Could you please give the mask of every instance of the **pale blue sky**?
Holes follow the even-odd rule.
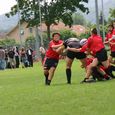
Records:
[[[8,12],[9,12],[11,7],[16,4],[16,1],[14,0],[0,0],[0,15],[4,14]]]

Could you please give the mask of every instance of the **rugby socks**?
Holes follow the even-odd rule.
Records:
[[[47,86],[48,76],[50,74],[44,74],[45,76],[45,83]]]
[[[69,84],[71,84],[71,69],[66,69],[67,82]]]
[[[112,73],[112,69],[110,65],[106,70],[105,68],[105,71],[110,77],[115,78],[115,77]]]
[[[47,80],[47,85],[50,85],[51,81],[52,80]]]
[[[98,72],[96,67],[93,67],[92,70],[92,75],[94,80],[96,80],[97,76],[98,76]]]
[[[115,66],[112,65],[110,66],[111,70],[112,78],[115,78],[115,77],[112,73],[114,70],[115,72]]]
[[[104,77],[107,81],[108,80],[111,78],[106,74],[105,73]]]

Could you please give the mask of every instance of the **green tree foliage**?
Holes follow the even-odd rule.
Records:
[[[109,15],[110,14],[108,19],[108,23],[111,23],[114,19],[115,21],[115,9],[111,9],[110,7],[109,11]]]
[[[4,42],[1,40],[0,41],[0,46],[5,46]]]
[[[82,14],[80,13],[74,13],[72,16],[73,21],[73,25],[79,25],[77,24],[82,25],[86,25],[86,20]]]
[[[48,48],[47,47],[49,43],[48,39],[47,38],[47,33],[42,33],[43,40],[44,46],[44,48]]]
[[[110,16],[111,18],[115,19],[115,9],[111,9],[110,7],[110,12],[109,10]]]
[[[84,6],[83,2],[84,3],[88,3],[88,0],[51,0],[51,2],[45,2],[44,4],[43,0],[39,1],[42,2],[41,7],[41,13],[42,21],[46,24],[47,28],[48,39],[49,37],[50,39],[50,28],[51,24],[55,24],[55,23],[59,22],[60,18],[65,24],[66,25],[67,25],[71,26],[73,22],[72,18],[72,14],[78,10],[78,9],[82,11],[83,12],[87,12],[88,14],[88,8]],[[40,21],[39,14],[39,5],[38,0],[18,0],[19,2],[19,7],[21,15],[21,20],[24,21],[28,22],[28,26],[32,26],[39,25]],[[14,15],[18,12],[17,7],[17,5],[15,5],[11,8],[11,12],[5,15],[9,16],[8,17],[12,15]]]
[[[77,38],[81,39],[86,38],[87,40],[90,36],[91,35],[89,31],[85,33],[83,33]]]
[[[33,36],[28,36],[30,37],[26,38],[25,42],[25,46],[27,47],[31,46],[34,50],[35,48],[35,37]]]
[[[18,45],[15,40],[16,39],[3,39],[5,40],[1,40],[0,43],[1,46],[6,47],[17,46]]]
[[[61,37],[61,39],[64,40],[69,39],[67,38],[77,37],[76,33],[70,30],[62,30],[60,31]]]

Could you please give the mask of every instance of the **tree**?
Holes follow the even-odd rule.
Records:
[[[80,25],[86,25],[86,21],[83,15],[79,13],[74,13],[72,16],[73,21],[73,25],[79,24]]]
[[[41,7],[41,13],[42,21],[46,24],[47,28],[47,34],[49,39],[50,37],[50,26],[53,24],[55,24],[59,22],[61,18],[61,20],[66,24],[64,25],[68,25],[71,26],[73,22],[72,17],[73,12],[76,12],[78,9],[82,11],[83,12],[87,12],[88,14],[88,10],[89,11],[87,7],[85,7],[83,3],[88,3],[88,0],[51,0],[51,2],[43,2],[43,0],[39,1],[42,2]],[[28,26],[33,26],[37,25],[38,26],[40,22],[39,13],[40,13],[39,10],[40,10],[38,0],[17,0],[19,1],[19,5],[21,16],[21,20],[24,21],[28,22]],[[14,15],[18,12],[17,7],[17,5],[15,5],[11,8],[11,12],[10,12],[7,14],[6,14],[8,17],[12,15]]]
[[[111,9],[110,7],[109,11],[110,17],[109,15],[108,22],[109,23],[111,23],[114,19],[115,21],[115,9]]]
[[[35,37],[33,36],[28,36],[30,37],[26,38],[25,45],[27,47],[31,46],[33,50],[34,49],[35,49],[34,45],[35,47]]]
[[[115,9],[111,9],[110,7],[110,12],[109,10],[110,16],[111,18],[115,19]]]
[[[0,41],[0,45],[4,46],[5,47],[11,47],[16,45],[17,46],[18,45],[15,40],[16,39],[10,39],[12,38],[8,39],[4,39]]]
[[[83,33],[77,38],[81,39],[86,38],[87,40],[90,36],[90,32],[88,30],[86,33]]]
[[[67,38],[77,37],[76,33],[70,30],[60,30],[61,38],[64,40],[69,39]]]

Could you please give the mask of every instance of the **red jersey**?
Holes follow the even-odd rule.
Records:
[[[115,36],[115,29],[113,29],[113,32]]]
[[[113,35],[115,35],[115,30],[114,28],[113,32],[110,33],[110,32],[107,33],[105,41],[107,41],[112,38]],[[114,44],[110,44],[111,53],[112,52],[114,52],[115,50],[115,44],[113,45]],[[114,39],[110,41],[113,43],[115,43],[115,39]]]
[[[53,44],[54,45],[58,45],[62,43],[62,40],[60,40],[57,42],[53,40],[51,40],[49,44],[48,50],[46,52],[46,57],[59,60],[59,54],[55,51],[52,49]]]
[[[83,45],[80,51],[81,52],[86,52],[87,50],[87,44],[86,44],[84,45]]]
[[[100,36],[96,35],[92,35],[92,36],[88,38],[87,47],[93,54],[94,55],[99,51],[104,48],[104,43],[103,45],[102,38]]]

